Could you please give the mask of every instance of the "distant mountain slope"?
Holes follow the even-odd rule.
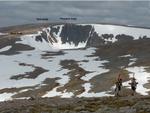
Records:
[[[150,29],[138,28],[130,27],[126,26],[114,25],[94,24],[63,24],[61,25],[51,25],[50,27],[44,28],[36,34],[27,35],[28,38],[24,38],[26,37],[24,36],[23,40],[27,40],[23,43],[27,45],[28,41],[30,46],[35,46],[37,47],[41,42],[41,49],[45,45],[48,50],[48,48],[47,46],[49,45],[51,49],[71,49],[89,47],[95,47],[97,46],[111,44],[117,42],[125,41],[129,41],[141,39],[146,38],[150,38]],[[37,42],[37,46],[35,45],[36,41]],[[42,43],[43,41],[43,45]]]

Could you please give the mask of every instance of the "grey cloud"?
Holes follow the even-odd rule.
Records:
[[[4,26],[21,24],[28,23],[37,23],[36,18],[39,17],[44,17],[49,18],[49,21],[52,22],[60,21],[59,18],[62,17],[78,17],[77,22],[82,23],[98,23],[105,22],[110,23],[127,24],[141,26],[146,26],[150,27],[149,19],[150,17],[150,13],[149,8],[150,10],[150,5],[149,1],[142,2],[142,1],[137,2],[131,1],[123,1],[125,2],[117,1],[88,1],[65,1],[67,2],[61,1],[49,1],[27,2],[23,1],[17,2],[19,1],[13,2],[8,2],[0,1],[0,26]]]

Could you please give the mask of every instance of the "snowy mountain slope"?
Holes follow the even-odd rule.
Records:
[[[111,25],[91,24],[66,24],[62,25],[56,25],[45,28],[44,28],[36,34],[28,35],[22,37],[23,42],[21,43],[28,44],[33,47],[40,49],[51,50],[56,49],[70,49],[83,48],[87,46],[96,46],[108,44],[124,40],[136,40],[144,38],[149,38],[150,36],[150,29],[137,28],[124,26]],[[29,37],[27,38],[24,37]]]
[[[0,65],[1,71],[0,75],[1,79],[0,92],[0,101],[15,98],[29,98],[30,96],[45,97],[54,97],[56,96],[69,98],[74,97],[90,97],[113,96],[114,85],[114,81],[119,72],[122,74],[124,81],[123,83],[126,88],[130,88],[128,83],[130,82],[129,80],[134,72],[139,84],[136,92],[142,95],[148,95],[150,90],[149,83],[150,49],[149,47],[150,43],[150,29],[137,28],[133,27],[114,25],[92,24],[62,24],[60,25],[51,25],[42,29],[43,30],[32,33],[20,36],[16,36],[16,38],[10,38],[11,36],[7,38],[1,38],[0,45]]]

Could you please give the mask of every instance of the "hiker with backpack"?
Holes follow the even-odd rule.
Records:
[[[131,85],[132,93],[133,97],[135,95],[138,82],[136,82],[136,80],[134,76],[131,78],[131,83],[128,83]]]
[[[121,90],[122,86],[122,81],[121,74],[119,74],[117,80],[115,84],[116,84],[115,89],[115,96],[120,96],[120,94],[119,94]]]

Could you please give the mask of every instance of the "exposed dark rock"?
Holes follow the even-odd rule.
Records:
[[[8,50],[0,52],[0,55],[12,55],[19,54],[21,51],[34,50],[34,48],[29,46],[29,45],[22,44],[18,43],[13,44],[11,45],[12,47]]]
[[[51,33],[56,32],[54,33],[58,34],[60,27],[59,26],[56,28],[55,29],[52,25],[50,28],[51,28]]]
[[[95,31],[90,37],[88,41],[86,46],[89,47],[97,47],[101,45],[104,45],[105,43],[104,39],[101,38],[103,37],[100,37]]]
[[[24,74],[15,75],[11,76],[12,77],[9,79],[13,79],[17,80],[25,78],[30,79],[34,79],[40,75],[41,74],[48,71],[49,70],[44,69],[41,67],[36,66],[29,64],[21,63],[18,65],[23,66],[29,66],[33,68],[36,68],[31,72],[27,72]]]
[[[77,61],[73,60],[62,60],[60,63],[60,64],[62,67],[62,68],[70,70],[67,74],[66,72],[66,76],[69,76],[70,78],[69,82],[62,87],[61,87],[57,90],[62,91],[66,90],[68,92],[74,92],[74,95],[78,95],[85,91],[85,90],[82,86],[85,82],[85,81],[80,79],[82,78],[80,77],[85,76],[86,72],[87,73],[89,72],[85,70],[78,65]]]
[[[111,39],[115,36],[112,34],[102,34],[102,37],[106,39]]]
[[[133,37],[128,35],[122,34],[120,34],[115,37],[118,41],[131,41],[135,38]]]
[[[48,42],[47,36],[48,38],[46,31],[42,31],[41,35],[46,42]]]
[[[43,36],[39,35],[37,36],[36,36],[35,40],[38,41],[42,42],[42,37]]]
[[[49,91],[51,91],[51,90],[59,85],[60,84],[55,81],[61,79],[59,78],[47,78],[43,81],[42,81],[41,85],[42,83],[41,87],[40,85],[36,86],[39,88],[33,88],[32,90],[30,89],[26,91],[22,92],[20,92],[12,96],[12,98],[13,98],[16,99],[14,98],[28,97],[34,97],[35,99],[39,99],[40,97],[44,95]]]
[[[71,24],[65,24],[62,29],[60,36],[61,38],[62,36],[62,43],[67,43],[65,42],[71,43],[72,41],[75,45],[76,46],[81,42],[85,42],[88,38],[90,34],[89,34],[92,28],[92,26],[90,25],[84,25],[86,26]]]

